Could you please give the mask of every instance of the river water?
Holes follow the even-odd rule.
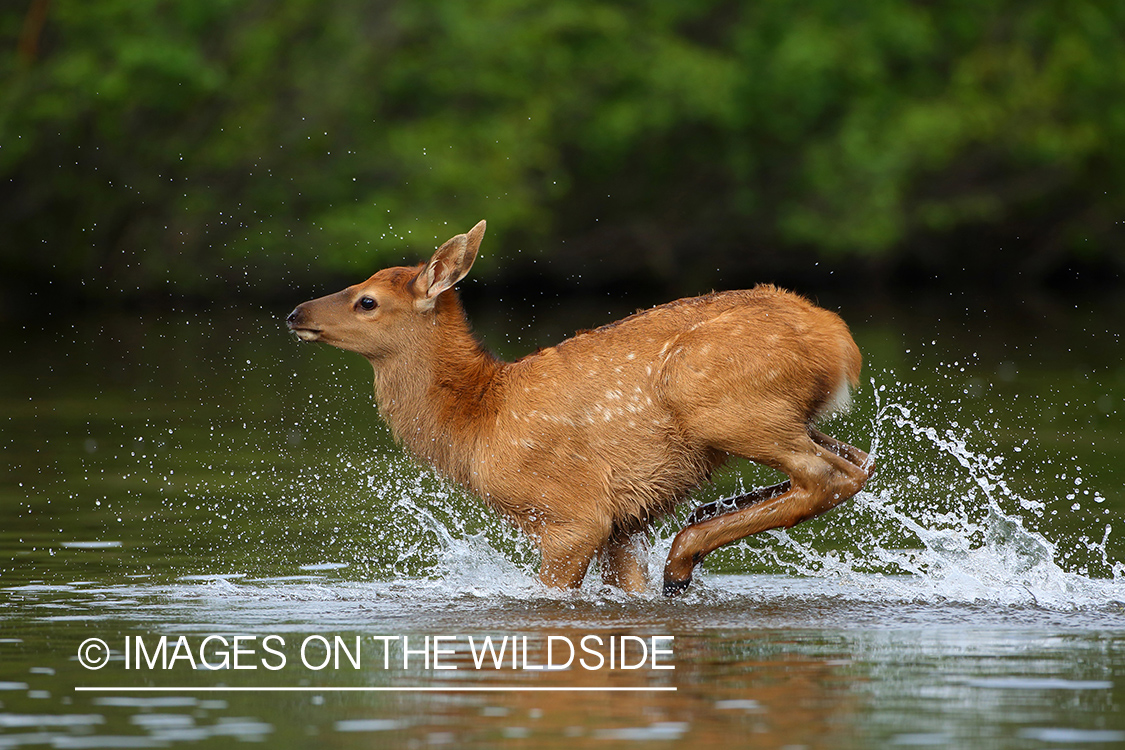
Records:
[[[823,429],[876,455],[878,471],[864,492],[839,509],[787,532],[768,532],[711,555],[685,597],[625,596],[590,575],[581,592],[556,593],[537,584],[535,549],[482,506],[400,453],[374,411],[369,366],[354,355],[295,342],[280,324],[286,310],[238,309],[207,313],[56,315],[8,326],[0,366],[0,513],[0,747],[224,747],[241,740],[281,747],[880,747],[1033,748],[1125,746],[1125,373],[1121,310],[1026,304],[995,309],[948,302],[932,307],[843,306],[867,361],[853,411]],[[488,345],[511,358],[627,312],[619,302],[511,299],[469,305]],[[697,495],[700,502],[777,479],[759,467],[735,464]],[[654,534],[650,564],[656,580],[676,527],[674,518]]]

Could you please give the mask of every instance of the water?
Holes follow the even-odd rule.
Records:
[[[879,468],[864,493],[830,514],[788,531],[768,532],[714,553],[682,599],[622,595],[591,575],[579,593],[548,592],[535,581],[536,554],[528,542],[472,500],[404,457],[375,417],[366,362],[323,347],[299,346],[264,312],[48,320],[8,331],[0,413],[5,462],[0,489],[0,747],[221,747],[247,740],[282,747],[511,747],[636,746],[1049,748],[1125,746],[1125,568],[1122,415],[1125,381],[1116,311],[1002,315],[846,310],[868,362],[854,412],[827,425],[825,431],[873,451]],[[557,329],[589,327],[612,317],[598,309],[539,320],[536,328],[483,309],[476,320],[491,345],[511,355],[557,339]],[[738,464],[698,495],[699,502],[777,479],[764,469]],[[656,580],[677,523],[658,528],[649,562]],[[485,636],[507,648],[501,663],[475,662]],[[611,637],[631,668],[609,667]],[[78,662],[83,658],[111,657],[96,671]]]

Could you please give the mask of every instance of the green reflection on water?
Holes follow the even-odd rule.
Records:
[[[479,504],[403,457],[373,407],[370,367],[359,357],[321,346],[300,346],[285,331],[278,315],[260,310],[195,315],[109,315],[23,327],[7,335],[8,354],[0,368],[0,439],[6,459],[0,492],[6,523],[1,535],[0,581],[11,583],[56,576],[118,581],[122,576],[233,573],[292,576],[308,565],[341,562],[344,578],[434,574],[436,553],[450,540],[481,535],[519,565],[534,568],[534,550]],[[1036,319],[1024,311],[1004,316],[964,312],[863,309],[845,313],[865,354],[865,376],[852,413],[827,425],[827,431],[865,448],[877,432],[883,442],[879,473],[870,488],[885,488],[903,508],[959,513],[985,502],[977,480],[888,420],[876,423],[876,401],[907,403],[918,424],[955,435],[972,454],[1000,461],[994,468],[1010,495],[998,497],[1003,509],[1056,543],[1063,568],[1095,576],[1110,575],[1113,562],[1124,558],[1120,531],[1103,545],[1104,528],[1125,510],[1124,371],[1113,311],[1088,311]],[[509,358],[556,339],[560,331],[597,325],[629,310],[595,305],[539,313],[536,321],[521,320],[498,299],[475,316],[487,343]],[[844,509],[792,531],[799,544],[856,559],[872,520],[861,508]],[[710,570],[775,572],[787,545],[765,538],[714,554]],[[697,494],[701,502],[776,479],[767,470],[740,461]],[[918,546],[910,532],[886,529],[883,546]],[[63,546],[88,541],[120,542],[119,546],[96,548]],[[675,531],[674,519],[660,527],[664,536]],[[1041,505],[1030,511],[1013,497]]]

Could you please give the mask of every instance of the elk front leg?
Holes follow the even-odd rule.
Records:
[[[597,541],[598,535],[568,526],[557,525],[545,528],[541,533],[539,543],[542,559],[539,579],[550,588],[579,588],[598,547]]]
[[[694,567],[709,553],[722,546],[759,532],[774,528],[787,528],[825,512],[853,496],[862,488],[869,473],[828,447],[810,439],[804,449],[783,457],[778,462],[790,477],[789,488],[767,499],[761,499],[744,507],[691,524],[679,532],[675,538],[665,566],[663,592],[667,596],[678,594],[690,584]],[[783,484],[759,491],[765,496],[782,488]]]
[[[604,583],[620,588],[629,593],[641,593],[647,589],[647,572],[644,560],[644,552],[647,544],[643,533],[630,535],[620,530],[616,530],[599,552],[599,562]]]

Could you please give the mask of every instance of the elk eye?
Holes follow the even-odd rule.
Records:
[[[370,311],[374,309],[378,305],[375,299],[369,296],[363,296],[358,302],[359,306],[364,310]]]

